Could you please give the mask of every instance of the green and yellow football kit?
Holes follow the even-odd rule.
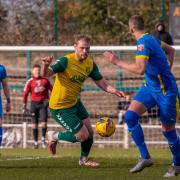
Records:
[[[88,113],[82,103],[78,98],[80,94],[84,81],[89,77],[96,81],[102,79],[102,75],[101,75],[97,66],[94,61],[90,58],[80,61],[76,58],[75,53],[72,53],[58,59],[55,64],[50,67],[56,75],[55,83],[54,84],[49,103],[50,111],[54,119],[63,127],[74,134],[78,132],[82,128],[83,124],[82,120],[86,119],[88,117]]]

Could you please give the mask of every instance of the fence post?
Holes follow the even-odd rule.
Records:
[[[124,139],[124,141],[123,145],[125,149],[128,149],[129,147],[129,143],[128,130],[126,123],[125,122],[123,129]]]
[[[23,122],[23,148],[26,148],[27,146],[27,122]]]
[[[26,53],[26,80],[29,80],[31,77],[31,53],[32,52],[28,51]]]
[[[123,89],[122,86],[123,88],[122,77],[122,72],[121,68],[118,68],[117,78],[116,83],[116,89],[120,90],[124,90]],[[122,59],[123,54],[119,51],[117,53],[117,57],[120,59]]]

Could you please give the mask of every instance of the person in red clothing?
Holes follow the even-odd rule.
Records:
[[[48,109],[49,90],[52,91],[52,86],[48,79],[45,78],[40,75],[41,69],[40,65],[36,64],[35,64],[32,69],[32,78],[27,81],[24,88],[23,101],[23,110],[24,114],[27,110],[26,108],[27,104],[27,99],[29,92],[31,95],[31,104],[30,111],[32,116],[33,126],[34,146],[35,149],[39,148],[38,147],[38,127],[39,121],[41,121],[42,133],[42,147],[45,148],[46,148],[46,144],[45,137],[47,129]]]

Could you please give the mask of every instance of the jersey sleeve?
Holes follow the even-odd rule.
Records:
[[[172,45],[174,44],[173,40],[170,34],[168,32],[167,35],[167,44]]]
[[[0,79],[2,80],[7,78],[7,74],[6,70],[4,66],[2,66],[2,70],[0,74]]]
[[[103,79],[103,77],[99,71],[98,67],[93,61],[93,69],[89,76],[90,77],[94,80],[97,81]]]
[[[52,87],[53,89],[52,85],[48,79],[47,78],[48,88],[51,92],[52,91]]]
[[[140,58],[149,59],[150,51],[150,50],[147,44],[144,40],[139,40],[137,44],[136,58]]]
[[[27,99],[28,95],[31,90],[31,80],[28,80],[25,85],[24,88],[23,99],[23,103],[26,104],[27,103]]]
[[[67,66],[68,61],[66,57],[62,57],[58,59],[57,59],[55,64],[54,64],[49,67],[54,71],[52,72],[57,73],[65,71],[65,70]]]

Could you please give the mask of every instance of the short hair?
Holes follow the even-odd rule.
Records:
[[[133,15],[135,16],[131,16],[130,20],[129,18],[129,23],[131,23],[134,27],[136,30],[144,30],[145,26],[144,28],[144,21],[142,17],[143,16],[137,15]]]
[[[33,68],[37,68],[41,69],[41,66],[38,64],[34,64],[32,68],[35,69]]]
[[[79,42],[77,41],[83,40],[88,43],[91,43],[91,38],[89,36],[85,35],[76,35],[74,38],[74,44],[77,44]]]

